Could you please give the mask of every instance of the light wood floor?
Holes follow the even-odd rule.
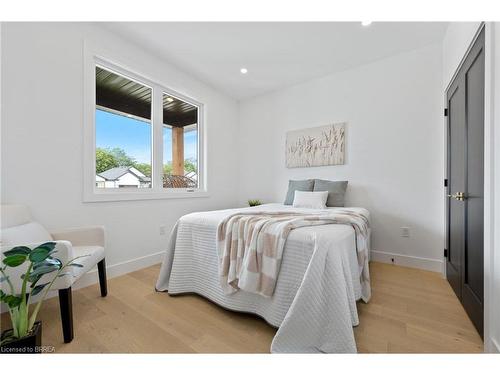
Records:
[[[159,265],[109,280],[109,295],[105,298],[100,297],[97,284],[74,292],[73,299],[74,310],[75,338],[71,344],[63,344],[59,316],[58,298],[47,300],[39,316],[43,321],[43,345],[54,345],[57,352],[168,353],[216,352],[267,353],[276,330],[256,316],[227,311],[196,295],[187,295],[172,297],[165,293],[156,293],[153,288],[159,269]],[[430,272],[379,263],[370,263],[373,297],[369,304],[358,303],[360,325],[354,329],[359,352],[393,353],[434,352],[483,352],[483,343],[447,282],[438,274]],[[7,327],[8,315],[2,314],[2,329]]]

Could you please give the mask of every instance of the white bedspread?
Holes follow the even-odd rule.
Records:
[[[362,297],[357,258],[354,229],[350,226],[337,224],[295,229],[290,233],[285,246],[282,262],[274,295],[270,298],[242,291],[229,295],[224,294],[219,282],[216,237],[218,223],[229,215],[243,209],[224,210],[195,213],[183,216],[174,227],[156,286],[159,291],[167,291],[171,294],[197,293],[228,309],[258,314],[270,324],[279,327],[270,350],[277,353],[295,352],[308,353],[314,352],[341,353],[357,352],[352,327],[359,323],[355,301]],[[298,209],[278,204],[270,204],[244,210],[294,211]],[[367,215],[367,210],[360,208],[348,208]],[[318,213],[322,210],[299,209],[305,212]]]

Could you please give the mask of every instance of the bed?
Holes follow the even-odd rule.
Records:
[[[227,309],[256,314],[278,329],[271,346],[271,353],[349,353],[356,352],[353,327],[359,324],[356,301],[361,299],[368,303],[370,296],[370,288],[360,282],[360,272],[368,272],[367,266],[359,265],[357,250],[360,244],[351,225],[335,224],[298,228],[291,231],[287,238],[274,293],[270,298],[240,290],[230,295],[224,293],[218,277],[218,259],[216,245],[217,227],[222,220],[236,212],[266,211],[270,212],[283,211],[313,213],[333,212],[339,208],[322,209],[299,209],[279,204],[268,204],[253,208],[241,208],[188,214],[179,219],[171,234],[156,286],[157,291],[166,291],[170,294],[196,293]],[[368,210],[361,208],[341,208],[351,210],[369,218]],[[369,236],[365,246],[369,248]]]

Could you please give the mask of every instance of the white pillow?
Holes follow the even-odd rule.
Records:
[[[328,196],[328,191],[313,192],[309,192],[301,191],[296,190],[293,203],[293,207],[300,208],[307,208],[322,209],[326,208],[326,203]]]
[[[48,242],[53,240],[50,234],[42,225],[37,222],[32,222],[25,224],[2,229],[1,242],[2,247],[10,247],[40,243]]]

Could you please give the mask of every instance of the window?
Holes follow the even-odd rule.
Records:
[[[198,108],[191,104],[175,97],[171,94],[163,93],[163,188],[198,188]]]
[[[124,188],[152,188],[152,149],[151,110],[152,88],[101,67],[96,66],[95,70],[96,92],[95,127],[95,175],[97,188],[111,189]]]
[[[169,198],[173,197],[206,196],[202,156],[202,135],[203,105],[198,102],[164,86],[85,52],[87,57],[85,89],[86,100],[85,109],[85,176],[84,201],[98,201]]]

